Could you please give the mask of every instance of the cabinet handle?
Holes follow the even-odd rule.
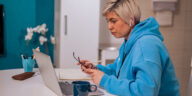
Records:
[[[65,25],[65,30],[64,34],[67,35],[67,32],[68,28],[67,30],[68,25],[68,21],[66,20],[68,20],[67,15],[64,16],[65,20],[65,24],[64,27]]]

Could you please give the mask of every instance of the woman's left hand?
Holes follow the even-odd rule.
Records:
[[[86,69],[83,71],[90,73],[91,76],[93,81],[96,85],[100,85],[99,84],[104,74],[102,71],[95,69]]]

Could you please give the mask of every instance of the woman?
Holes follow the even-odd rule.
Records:
[[[79,63],[86,63],[81,65],[81,67],[84,72],[92,76],[92,79],[95,84],[103,88],[112,94],[124,96],[180,96],[179,88],[179,84],[175,74],[174,68],[171,60],[167,50],[163,42],[163,38],[159,30],[159,26],[156,20],[152,17],[140,22],[141,13],[139,7],[136,2],[136,0],[109,0],[102,14],[106,17],[108,24],[108,28],[111,32],[114,37],[119,38],[123,38],[125,39],[119,51],[119,55],[116,59],[113,64],[108,64],[107,66],[97,65],[97,69],[95,69],[93,64],[88,61],[84,60]]]

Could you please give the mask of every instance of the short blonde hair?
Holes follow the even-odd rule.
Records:
[[[140,22],[141,14],[140,8],[137,2],[137,0],[108,0],[108,1],[103,11],[103,16],[104,16],[108,15],[106,14],[113,11],[119,16],[128,24],[129,24],[130,19],[133,18],[135,19],[135,24],[139,23]]]

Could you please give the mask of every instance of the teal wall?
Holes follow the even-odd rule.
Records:
[[[23,52],[24,48],[26,52],[25,43],[24,37],[26,34],[26,28],[29,27],[34,27],[37,25],[44,23],[46,23],[49,29],[48,34],[53,34],[54,26],[53,28],[54,16],[54,0],[0,0],[0,4],[3,4],[4,6],[5,15],[4,22],[5,50],[5,55],[0,57],[0,70],[5,69],[22,68],[21,58],[20,54]],[[53,47],[50,47],[49,49],[51,57],[53,57]],[[30,50],[31,52],[31,49],[27,49]]]
[[[40,25],[41,24],[46,23],[47,26],[49,30],[50,31],[46,34],[48,39],[50,39],[50,35],[54,36],[54,26],[53,28],[54,24],[54,0],[36,0],[36,15],[37,13],[36,18],[36,24]],[[51,43],[48,43],[49,54],[51,57],[53,62],[53,47]],[[40,49],[43,51],[45,50],[42,50],[46,48],[44,48]]]

